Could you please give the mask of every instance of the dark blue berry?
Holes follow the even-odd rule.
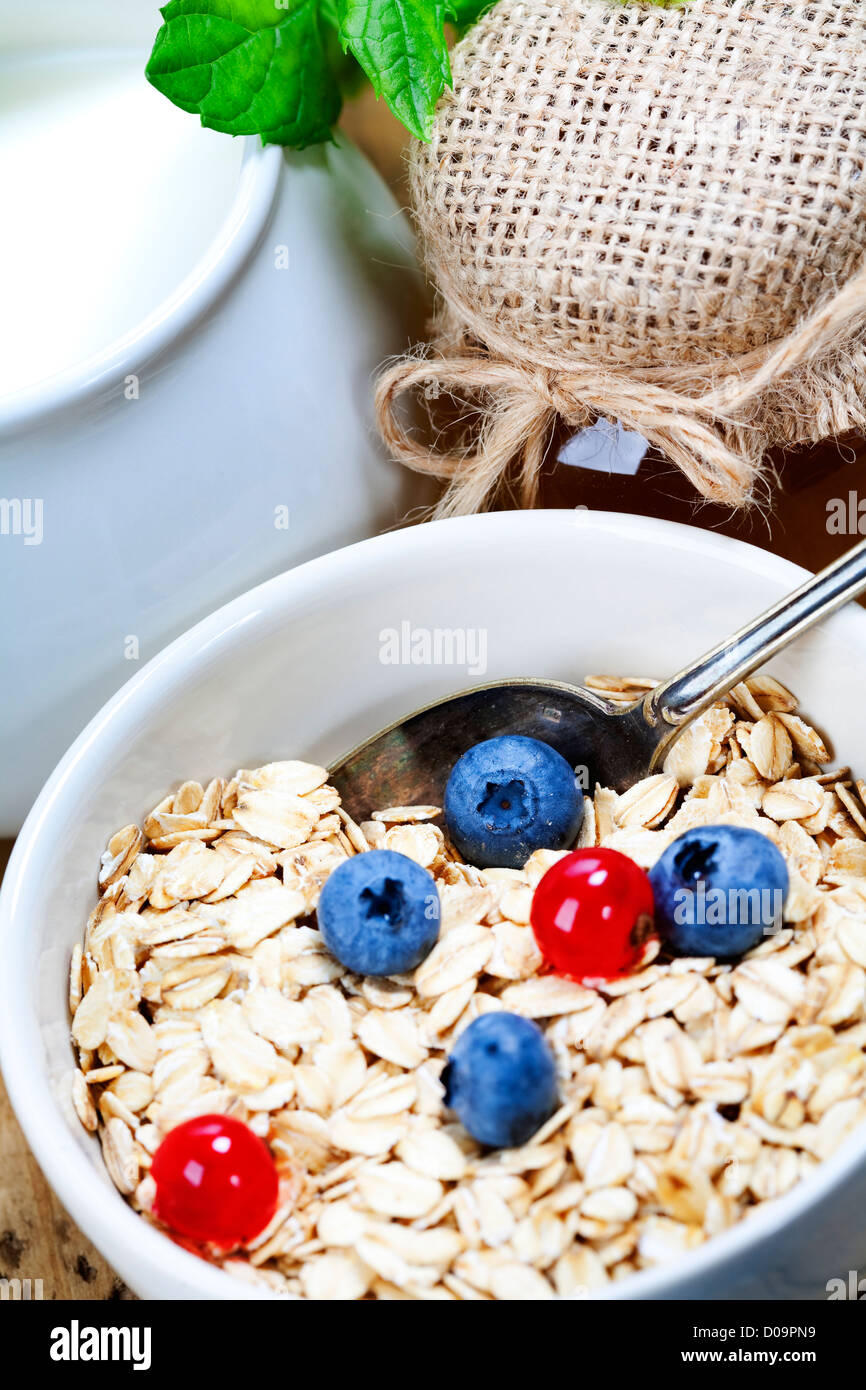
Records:
[[[319,929],[330,951],[347,969],[362,975],[388,976],[412,971],[430,952],[438,939],[441,907],[433,875],[407,856],[388,850],[372,850],[343,861],[330,875],[322,888],[317,911]]]
[[[541,848],[560,850],[570,846],[578,834],[583,812],[583,793],[572,768],[556,750],[539,740],[521,736],[505,736],[476,744],[457,761],[448,780],[444,801],[445,820],[452,842],[464,858],[478,867],[522,867],[534,851]]]
[[[684,833],[669,846],[649,874],[654,893],[657,930],[678,955],[711,956],[724,959],[740,956],[781,926],[789,879],[784,858],[769,838],[755,830],[728,825],[695,828]]]
[[[541,1031],[534,1023],[524,1017],[504,1012],[492,1012],[477,1018],[459,1036],[442,1074],[446,1105],[455,1111],[465,1128],[480,1143],[495,1147],[516,1147],[528,1141],[556,1109],[558,1103],[554,1059]]]

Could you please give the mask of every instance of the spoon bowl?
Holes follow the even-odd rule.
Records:
[[[598,782],[624,791],[633,768],[642,760],[651,760],[654,747],[652,733],[643,716],[643,700],[623,708],[581,687],[551,680],[517,679],[474,687],[424,707],[359,745],[330,770],[330,780],[339,789],[344,807],[356,819],[366,819],[375,806],[440,804],[450,769],[467,750],[481,741],[510,734],[535,738],[555,748],[575,769],[582,787],[590,789]]]
[[[583,788],[591,790],[597,783],[622,792],[659,768],[674,741],[695,718],[770,658],[866,588],[866,540],[744,627],[635,703],[622,707],[581,687],[550,680],[514,679],[477,686],[426,706],[374,735],[330,767],[329,774],[348,813],[358,820],[366,819],[377,805],[439,805],[451,770],[461,755],[478,742],[508,734],[528,736],[552,746],[572,765]]]

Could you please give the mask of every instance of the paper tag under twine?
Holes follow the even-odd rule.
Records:
[[[558,461],[563,464],[605,473],[632,476],[636,474],[649,448],[648,442],[641,436],[633,432],[624,430],[620,422],[611,422],[603,418],[572,437],[559,452]]]
[[[639,434],[679,465],[704,497],[738,507],[759,496],[767,450],[866,427],[866,150],[861,119],[866,103],[866,0],[697,0],[672,8],[594,0],[500,0],[453,52],[454,88],[438,104],[430,145],[414,144],[411,169],[413,203],[438,304],[432,344],[386,369],[377,386],[377,410],[383,437],[397,459],[449,481],[439,514],[475,511],[504,495],[533,506],[555,428],[563,423],[576,432],[602,415]],[[409,431],[398,401],[430,389],[452,398],[465,428],[457,446],[445,451]]]

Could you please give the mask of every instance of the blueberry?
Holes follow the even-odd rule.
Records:
[[[504,1012],[492,1012],[477,1018],[459,1036],[442,1074],[446,1105],[454,1110],[466,1129],[482,1144],[497,1147],[516,1147],[530,1139],[555,1110],[558,1104],[554,1059],[541,1031],[534,1023],[524,1017]]]
[[[669,846],[649,874],[655,898],[656,926],[673,950],[681,955],[710,956],[725,959],[743,954],[780,926],[788,887],[788,873],[783,856],[768,837],[754,830],[728,825],[699,827],[684,833]]]
[[[328,877],[321,892],[317,912],[319,929],[331,953],[348,969],[362,975],[388,976],[411,971],[430,953],[438,938],[440,922],[440,901],[432,874],[408,857],[390,850],[373,850],[343,861]]]
[[[484,741],[470,748],[454,765],[445,790],[444,807],[447,828],[452,841],[464,858],[478,867],[522,867],[535,849],[565,849],[576,839],[583,813],[583,794],[572,768],[558,752],[543,742],[523,736],[505,736]]]

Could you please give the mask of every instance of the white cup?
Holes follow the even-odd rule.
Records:
[[[0,557],[2,688],[0,699],[0,836],[16,832],[41,783],[64,748],[105,699],[179,631],[250,585],[314,555],[393,525],[429,492],[382,454],[372,423],[372,382],[378,364],[416,338],[426,306],[406,220],[366,160],[346,142],[297,154],[206,131],[150,88],[141,75],[160,17],[149,0],[30,0],[0,12],[0,180],[4,180],[4,226],[0,234]]]

